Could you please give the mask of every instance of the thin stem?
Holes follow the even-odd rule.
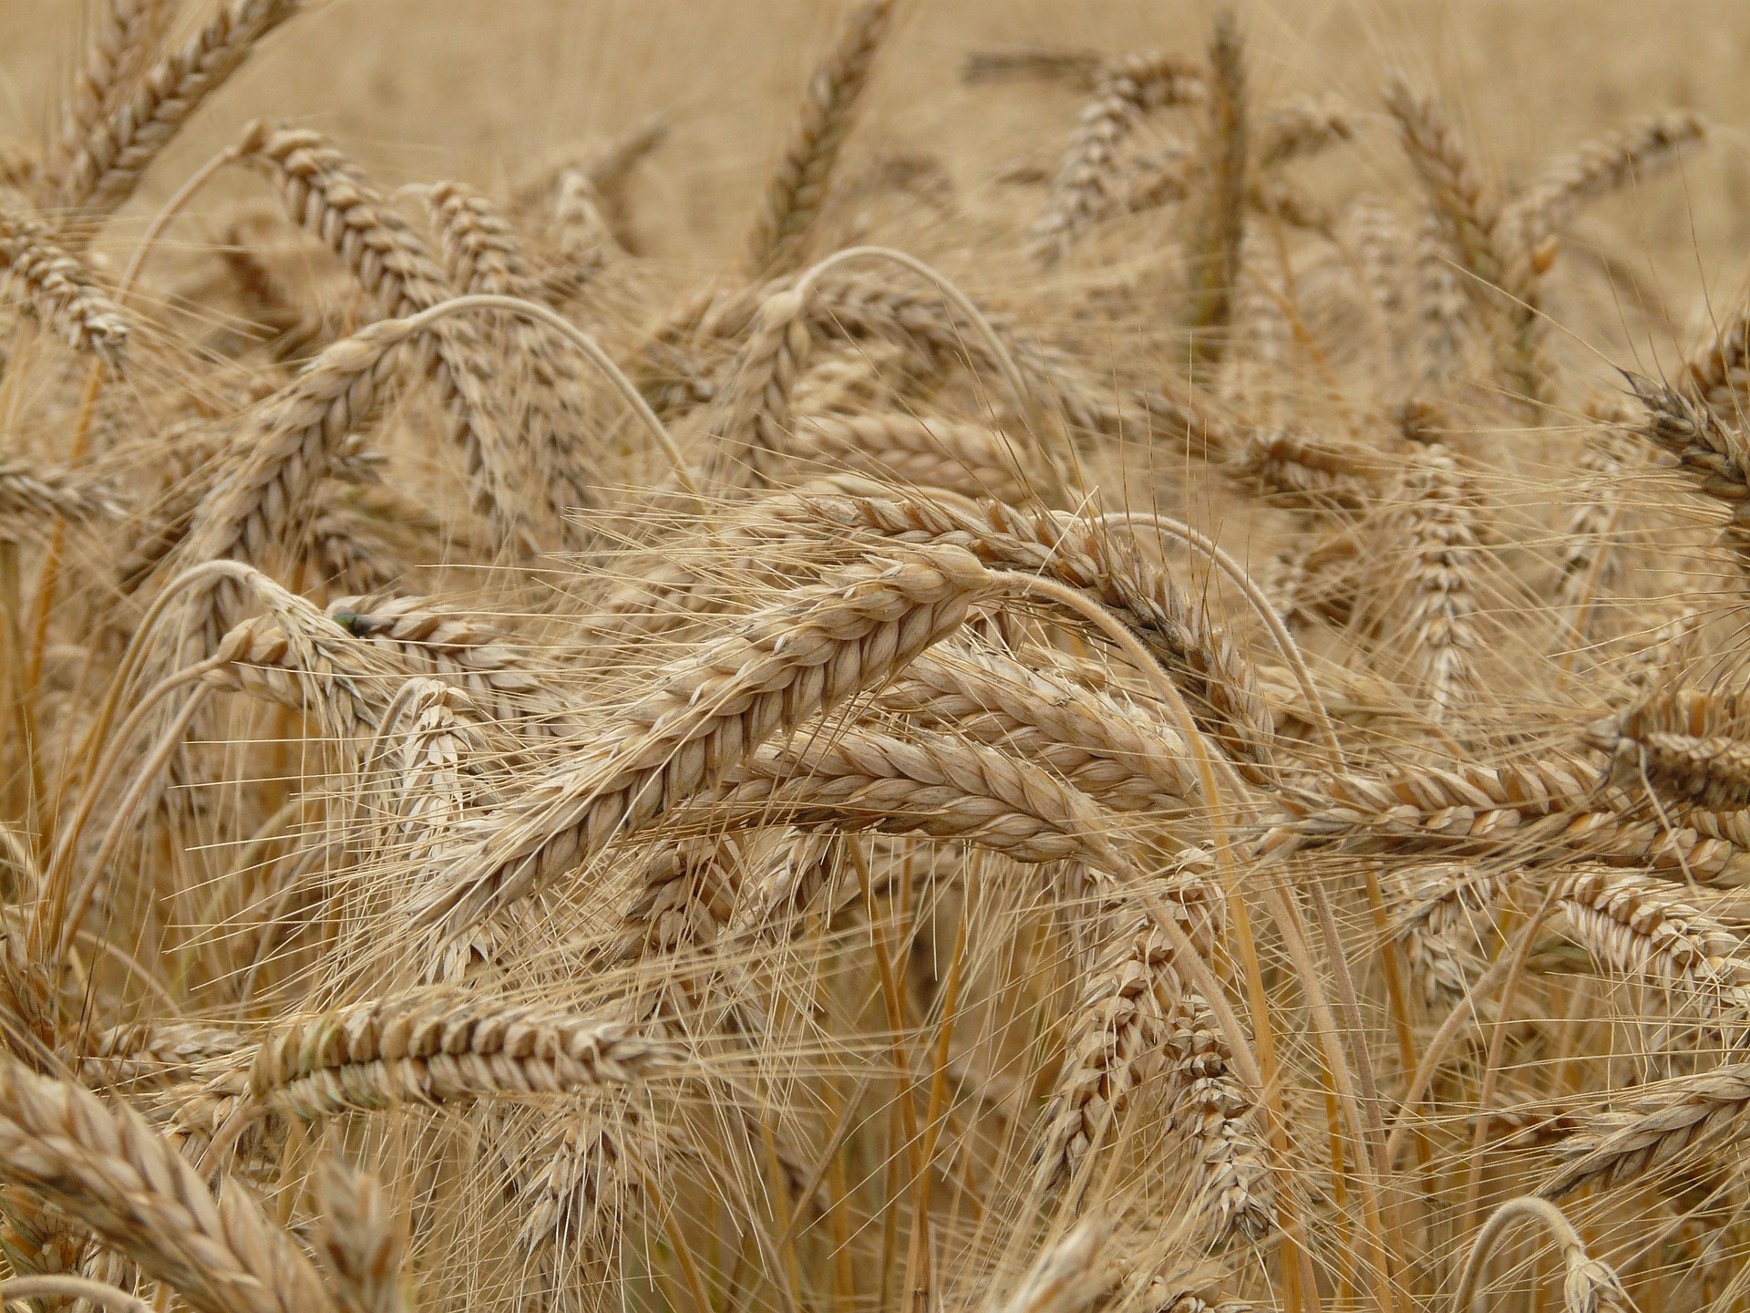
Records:
[[[1182,521],[1155,512],[1120,511],[1103,513],[1093,518],[1099,524],[1148,525],[1177,538],[1202,552],[1242,590],[1256,613],[1265,623],[1295,677],[1330,754],[1330,764],[1335,771],[1347,769],[1342,746],[1302,654],[1283,621],[1244,566],[1204,534]]]
[[[1472,1245],[1454,1298],[1453,1313],[1465,1313],[1474,1297],[1483,1269],[1508,1227],[1521,1219],[1539,1222],[1546,1227],[1564,1251],[1584,1250],[1583,1240],[1559,1208],[1551,1202],[1535,1196],[1523,1196],[1508,1201],[1500,1206],[1484,1225]]]
[[[21,1302],[38,1296],[81,1298],[120,1313],[152,1313],[152,1306],[134,1296],[111,1285],[86,1278],[62,1274],[12,1277],[0,1284],[0,1299],[7,1303]]]

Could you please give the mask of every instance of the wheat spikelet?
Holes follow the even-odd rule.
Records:
[[[1421,387],[1436,395],[1442,394],[1458,375],[1465,362],[1470,336],[1465,314],[1466,296],[1434,215],[1430,214],[1418,230],[1414,250],[1416,317],[1418,330],[1416,367]]]
[[[585,170],[571,169],[561,174],[554,201],[553,221],[556,232],[555,244],[561,263],[555,274],[557,281],[553,286],[562,290],[561,300],[580,298],[594,276],[605,264],[618,245],[608,221],[602,211],[600,197]]]
[[[131,196],[144,173],[189,118],[245,62],[264,38],[302,9],[302,0],[229,0],[180,50],[166,56],[145,71],[132,95],[97,121],[72,157],[54,199],[58,204],[102,215],[110,214]]]
[[[1621,575],[1622,564],[1616,530],[1623,509],[1622,484],[1632,465],[1614,433],[1587,444],[1579,464],[1585,478],[1579,489],[1580,498],[1566,521],[1559,552],[1553,600],[1570,611],[1570,623],[1579,642],[1587,641],[1592,604],[1598,593],[1611,587]]]
[[[77,74],[64,111],[61,132],[42,169],[40,187],[51,196],[57,191],[69,161],[102,119],[117,112],[146,63],[158,52],[177,15],[176,0],[105,0],[89,36],[84,67]]]
[[[1171,948],[1159,931],[1146,924],[1127,926],[1113,936],[1089,972],[1075,1012],[1038,1150],[1040,1187],[1057,1191],[1077,1184],[1085,1157],[1098,1149],[1131,1102],[1133,1094],[1164,1073],[1167,1016],[1183,986],[1171,964]]]
[[[249,1097],[307,1120],[350,1109],[376,1110],[409,1103],[433,1103],[567,1091],[635,1081],[665,1065],[674,1056],[621,1023],[538,1006],[518,1006],[469,994],[430,992],[358,1003],[288,1025],[260,1044],[248,1073]]]
[[[248,1045],[244,1037],[233,1030],[194,1023],[152,1023],[140,1022],[111,1027],[94,1035],[81,1045],[74,1073],[89,1086],[112,1087],[148,1080],[187,1080],[195,1068],[211,1060],[231,1058]]]
[[[120,518],[125,506],[113,490],[87,476],[63,468],[13,460],[0,460],[0,540],[15,540],[41,527],[44,521],[60,520],[72,523],[100,522]]]
[[[209,685],[315,715],[334,738],[360,746],[377,730],[399,687],[415,673],[347,634],[303,599],[285,595],[273,597],[273,613],[238,624],[216,643],[211,655],[218,660],[201,677]]]
[[[348,435],[374,410],[379,394],[394,373],[393,351],[415,337],[420,327],[406,319],[383,320],[328,348],[253,416],[220,478],[194,509],[192,522],[176,553],[181,562],[233,560],[274,568],[301,545],[311,520],[316,483],[327,473]],[[202,624],[209,650],[234,614],[236,588],[216,586],[212,591],[213,608]]]
[[[1430,854],[1494,857],[1517,851],[1541,861],[1582,859],[1633,867],[1650,867],[1702,880],[1744,868],[1745,841],[1750,839],[1750,813],[1696,810],[1682,813],[1679,824],[1626,811],[1593,809],[1609,803],[1573,768],[1560,762],[1531,762],[1496,769],[1467,763],[1454,772],[1434,767],[1386,779],[1334,778],[1320,782],[1321,799],[1285,794],[1283,800],[1294,818],[1272,826],[1261,840],[1262,851],[1292,851],[1308,845],[1359,853]]]
[[[0,268],[9,284],[24,289],[28,307],[46,329],[68,343],[75,350],[93,354],[113,368],[120,368],[129,332],[128,320],[97,286],[81,262],[54,243],[40,223],[0,205]]]
[[[1750,693],[1698,689],[1666,688],[1647,695],[1591,732],[1591,740],[1614,755],[1613,778],[1626,786],[1642,780],[1679,805],[1707,810],[1734,811],[1750,807],[1750,748],[1742,741],[1750,727]]]
[[[80,1271],[82,1254],[88,1249],[88,1235],[57,1209],[40,1201],[30,1192],[15,1186],[0,1186],[0,1251],[15,1276],[65,1274]]]
[[[1399,901],[1410,909],[1396,930],[1421,998],[1435,1006],[1462,996],[1484,967],[1479,949],[1480,926],[1491,924],[1494,905],[1514,882],[1514,874],[1474,864],[1417,863],[1392,881],[1402,892]]]
[[[1400,366],[1408,359],[1402,330],[1405,316],[1414,295],[1411,282],[1411,241],[1398,215],[1387,205],[1368,197],[1352,204],[1344,217],[1342,238],[1353,255],[1355,268],[1372,304],[1382,342],[1394,363]]]
[[[765,298],[757,310],[746,345],[740,354],[723,405],[726,412],[718,430],[717,469],[713,483],[729,480],[729,471],[721,468],[724,461],[735,460],[754,478],[763,480],[774,455],[791,447],[791,394],[813,350],[814,340],[805,312],[807,305],[803,293],[786,287]]]
[[[1233,1055],[1206,1002],[1194,992],[1185,991],[1167,1016],[1164,1047],[1174,1093],[1170,1119],[1187,1137],[1197,1162],[1196,1207],[1207,1216],[1217,1242],[1235,1234],[1257,1241],[1276,1230],[1275,1185],[1259,1123],[1262,1103],[1260,1092],[1248,1088],[1232,1069]]]
[[[618,958],[633,959],[649,954],[677,951],[683,947],[708,946],[730,919],[738,899],[740,885],[739,854],[734,836],[714,835],[663,843],[643,866],[638,894],[623,912],[614,954]]]
[[[783,273],[799,266],[810,231],[823,206],[833,170],[896,9],[897,0],[863,0],[843,27],[834,48],[813,74],[791,139],[769,184],[749,246],[749,267],[761,278]]]
[[[341,628],[389,656],[406,669],[454,682],[467,692],[477,708],[497,724],[514,725],[522,732],[561,732],[575,725],[577,713],[564,694],[552,686],[551,675],[582,655],[570,649],[545,650],[533,648],[475,616],[443,607],[432,598],[402,597],[372,601],[364,612],[364,598],[343,596],[330,602],[327,613]],[[273,664],[264,649],[253,657],[257,664]]]
[[[940,727],[974,742],[998,746],[1026,760],[1039,762],[1104,806],[1126,811],[1179,810],[1200,791],[1189,764],[1189,751],[1172,732],[1141,722],[1134,710],[1103,693],[1048,676],[1001,654],[960,649],[942,649],[919,656],[901,677],[878,694],[875,705],[925,727]]]
[[[1092,1304],[1101,1291],[1104,1275],[1097,1260],[1109,1226],[1103,1218],[1093,1217],[1080,1220],[1064,1234],[1043,1246],[1014,1290],[1000,1303],[993,1299],[983,1306],[985,1313],[1076,1313]]]
[[[558,520],[577,509],[597,506],[599,500],[591,482],[584,477],[585,462],[578,448],[578,437],[590,427],[578,371],[569,354],[553,350],[538,326],[519,316],[505,330],[515,365],[526,368],[532,385],[527,391],[538,476]],[[450,285],[459,293],[499,295],[534,301],[543,300],[542,289],[514,231],[484,196],[456,182],[441,182],[428,195],[441,238]]]
[[[1001,432],[981,424],[901,413],[813,414],[797,415],[789,446],[804,463],[863,472],[899,483],[921,487],[960,488],[977,495],[1010,502],[1025,500],[1033,486],[1014,442]]]
[[[108,1109],[79,1087],[36,1076],[9,1059],[0,1071],[0,1177],[33,1191],[90,1227],[96,1234],[134,1259],[145,1272],[169,1284],[202,1313],[303,1313],[332,1307],[313,1268],[289,1235],[270,1222],[236,1182],[226,1182],[217,1200],[178,1152],[129,1108]]]
[[[726,784],[708,798],[713,823],[735,824],[744,817],[758,824],[820,825],[966,841],[1032,864],[1077,860],[1109,873],[1120,869],[1124,834],[1110,832],[1104,812],[1083,795],[1030,764],[992,750],[916,731],[901,738],[854,729],[826,737],[767,744],[730,770]]]
[[[1144,116],[1154,110],[1190,100],[1203,93],[1203,79],[1179,57],[1143,51],[1106,65],[1080,116],[1078,127],[1053,179],[1049,205],[1030,232],[1034,257],[1048,266],[1062,257],[1079,233],[1110,213],[1122,192],[1123,166],[1118,152]]]
[[[1723,503],[1730,512],[1724,538],[1741,557],[1750,553],[1750,474],[1750,445],[1739,422],[1719,417],[1717,403],[1702,404],[1677,389],[1637,375],[1629,375],[1630,384],[1646,412],[1635,432],[1651,444],[1676,457],[1700,494]],[[1718,389],[1697,376],[1691,381],[1703,399]]]
[[[1388,633],[1409,651],[1411,662],[1436,719],[1442,718],[1459,698],[1476,689],[1474,654],[1482,645],[1476,617],[1482,603],[1476,575],[1484,544],[1481,500],[1449,454],[1437,447],[1419,453],[1402,489],[1405,501],[1397,529],[1404,541],[1403,571],[1409,576],[1389,598]]]
[[[1311,510],[1362,510],[1374,504],[1383,492],[1388,468],[1376,453],[1359,445],[1327,441],[1286,429],[1250,434],[1226,465],[1234,478],[1276,504]]]
[[[1308,97],[1275,107],[1264,118],[1260,126],[1256,151],[1255,168],[1262,170],[1315,155],[1337,142],[1351,140],[1355,130],[1352,116],[1342,103],[1330,97]]]
[[[1388,85],[1385,99],[1412,167],[1428,193],[1433,218],[1453,259],[1462,270],[1489,286],[1501,287],[1508,264],[1499,247],[1500,204],[1476,173],[1466,149],[1432,97],[1417,96],[1402,78],[1394,78]]]
[[[532,1132],[505,1146],[509,1194],[521,1210],[514,1245],[527,1266],[528,1298],[545,1300],[562,1309],[580,1277],[576,1270],[581,1260],[611,1252],[620,1234],[641,1203],[651,1160],[666,1148],[634,1103],[610,1101],[550,1116]]]

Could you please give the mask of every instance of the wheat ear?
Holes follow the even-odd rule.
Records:
[[[574,360],[525,318],[517,317],[511,321],[507,336],[516,369],[526,370],[531,384],[527,399],[538,476],[556,518],[562,521],[575,510],[598,507],[600,498],[586,474],[587,466],[578,441],[591,428],[581,377]],[[514,230],[484,196],[456,182],[441,182],[427,194],[441,239],[449,281],[458,293],[508,296],[534,302],[543,301],[541,286]]]
[[[1739,1143],[1745,1133],[1744,1114],[1750,1107],[1750,1064],[1734,1063],[1680,1078],[1642,1096],[1629,1110],[1596,1115],[1585,1128],[1562,1143],[1561,1154],[1568,1161],[1539,1186],[1539,1196],[1557,1199],[1592,1182],[1610,1188],[1649,1177],[1692,1146],[1705,1144],[1720,1150]]]
[[[54,243],[42,225],[20,213],[0,206],[0,268],[9,282],[24,288],[30,309],[43,326],[77,350],[92,355],[115,369],[121,364],[130,328],[124,315],[97,286],[83,263]]]
[[[893,20],[898,0],[862,0],[842,29],[834,48],[813,74],[791,139],[772,177],[749,246],[749,266],[759,277],[770,277],[798,267],[810,231],[823,206],[834,165],[854,120],[855,109],[867,86],[877,54]]]
[[[404,1313],[412,1307],[408,1280],[402,1266],[405,1243],[378,1181],[371,1175],[356,1171],[335,1158],[326,1158],[318,1167],[315,1180],[319,1214],[315,1250],[318,1261],[327,1273],[340,1313]]]
[[[1707,121],[1691,111],[1673,111],[1657,114],[1583,146],[1555,163],[1504,207],[1501,217],[1502,229],[1525,250],[1535,252],[1542,243],[1566,230],[1580,210],[1595,200],[1674,165],[1684,148],[1706,139]]]
[[[260,1045],[249,1071],[250,1098],[307,1120],[348,1109],[382,1109],[400,1105],[560,1092],[635,1081],[672,1060],[673,1054],[616,1021],[443,990],[353,1004],[288,1025]]]
[[[333,1308],[312,1265],[289,1235],[271,1222],[236,1181],[226,1181],[217,1199],[174,1147],[127,1107],[107,1108],[79,1086],[38,1077],[8,1058],[0,1067],[0,1177],[31,1189],[88,1226],[107,1243],[127,1253],[147,1273],[175,1288],[190,1304],[206,1313],[306,1313]]]
[[[866,540],[951,544],[968,550],[992,567],[1042,575],[1087,593],[1133,629],[1193,699],[1202,725],[1248,778],[1264,780],[1272,774],[1273,723],[1251,673],[1228,637],[1182,595],[1165,572],[1147,562],[1128,535],[1113,535],[1100,525],[1047,511],[1033,512],[993,502],[969,508],[922,499],[807,496],[775,513],[799,524],[815,523]]]
[[[131,196],[144,173],[189,118],[243,64],[266,36],[301,10],[303,0],[229,0],[179,51],[166,56],[145,72],[133,94],[96,123],[73,156],[54,200],[63,205],[102,215],[110,214]]]
[[[388,314],[405,319],[450,299],[456,291],[420,236],[344,155],[321,135],[307,130],[273,128],[258,122],[247,127],[238,148],[240,159],[263,172],[274,184],[291,219],[328,244]],[[436,381],[453,439],[466,455],[476,506],[491,518],[507,541],[522,541],[527,532],[514,471],[518,464],[502,430],[500,408],[493,391],[489,354],[478,330],[463,320],[450,320],[433,330],[431,351],[422,362]]]
[[[1127,191],[1124,185],[1125,168],[1118,152],[1145,115],[1157,109],[1194,99],[1204,91],[1204,78],[1180,57],[1143,51],[1104,66],[1054,178],[1048,208],[1029,232],[1034,257],[1046,266],[1057,262],[1084,230],[1110,213]]]
[[[177,16],[178,4],[173,0],[106,0],[93,24],[88,41],[84,67],[77,74],[64,111],[60,135],[40,170],[39,187],[52,198],[57,193],[70,161],[102,119],[118,111],[147,62],[157,54]]]
[[[850,567],[833,582],[801,590],[781,606],[751,619],[741,634],[704,648],[657,675],[658,688],[564,766],[530,782],[515,804],[461,826],[466,846],[416,918],[416,924],[446,923],[456,931],[579,865],[616,834],[632,830],[715,782],[761,743],[868,687],[879,687],[926,647],[958,628],[972,599],[989,586],[989,575],[969,553],[951,549],[907,553],[893,564]]]

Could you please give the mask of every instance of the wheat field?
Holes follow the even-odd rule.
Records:
[[[1750,1309],[1750,643],[1743,612],[1750,558],[1750,11],[1704,0],[996,3],[992,0],[515,0],[4,0],[0,34],[0,1297],[38,1309],[284,1313],[1279,1313],[1614,1313]]]

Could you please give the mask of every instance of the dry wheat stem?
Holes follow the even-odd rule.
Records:
[[[89,1300],[92,1304],[121,1313],[153,1313],[152,1306],[124,1291],[102,1282],[70,1275],[13,1276],[0,1283],[0,1300],[8,1303],[26,1300],[41,1296],[53,1296]]]

